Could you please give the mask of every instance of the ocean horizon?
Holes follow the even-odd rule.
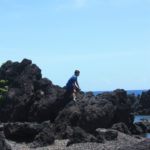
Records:
[[[133,94],[136,96],[143,94],[141,93],[144,92],[149,91],[147,90],[126,90],[128,95]],[[106,92],[113,92],[111,91],[87,91],[84,93],[90,92],[94,92],[92,93],[96,96],[98,94],[100,94]]]

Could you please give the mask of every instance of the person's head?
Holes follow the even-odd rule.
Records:
[[[77,76],[79,76],[80,72],[79,70],[75,70],[74,74]]]

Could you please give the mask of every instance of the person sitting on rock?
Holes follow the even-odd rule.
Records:
[[[79,77],[80,71],[79,70],[75,70],[74,74],[68,81],[66,85],[66,87],[68,90],[69,91],[72,93],[73,100],[76,101],[76,93],[81,90],[79,86],[79,84],[77,80],[78,75]]]

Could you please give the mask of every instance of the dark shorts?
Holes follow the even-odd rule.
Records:
[[[69,92],[73,93],[73,87],[66,87],[66,88]],[[79,92],[79,88],[77,87],[75,87],[76,91]]]

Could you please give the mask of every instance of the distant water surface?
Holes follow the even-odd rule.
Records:
[[[133,95],[137,96],[142,94],[142,92],[146,92],[148,90],[127,90],[127,94],[135,94]],[[98,94],[100,94],[106,92],[113,92],[111,91],[95,91],[93,92],[95,96]]]
[[[142,115],[138,115],[137,116],[136,115],[134,119],[134,123],[137,122],[142,122],[142,119],[146,119],[150,120],[150,116]]]
[[[150,133],[146,133],[145,137],[150,138]]]

